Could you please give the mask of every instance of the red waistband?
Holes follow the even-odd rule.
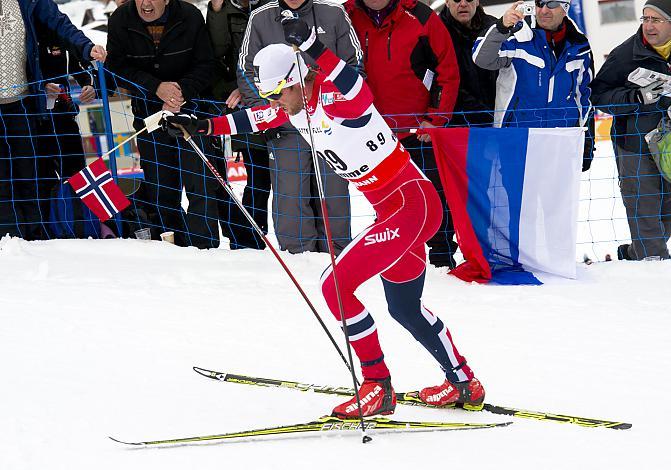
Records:
[[[404,184],[411,181],[420,180],[428,180],[421,170],[412,162],[408,161],[406,164],[388,183],[383,186],[373,190],[364,192],[364,195],[369,202],[373,205],[377,204],[398,189]]]
[[[405,168],[410,160],[409,154],[398,141],[396,148],[381,162],[370,172],[361,178],[349,180],[358,190],[365,194],[376,191],[386,186],[395,179],[398,174]]]

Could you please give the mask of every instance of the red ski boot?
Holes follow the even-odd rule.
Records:
[[[464,409],[475,411],[481,411],[484,405],[485,391],[478,379],[474,378],[468,382],[452,383],[447,380],[441,385],[425,388],[419,392],[420,399],[425,403],[440,407],[462,405]]]
[[[396,396],[392,386],[390,376],[387,379],[377,380],[368,379],[364,381],[359,390],[359,396],[361,404],[362,414],[365,417],[381,414],[386,415],[394,413],[396,403]],[[356,397],[353,398],[341,404],[334,408],[332,415],[341,418],[359,418],[359,412]]]

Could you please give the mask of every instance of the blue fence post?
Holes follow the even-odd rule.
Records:
[[[108,146],[108,148],[114,148],[114,141],[112,124],[110,111],[108,91],[106,84],[105,70],[102,62],[96,61],[96,67],[98,71],[98,77],[99,81],[101,98],[103,106],[103,115],[105,126],[105,134]],[[116,163],[117,150],[114,150],[109,156],[109,166],[111,174],[115,182],[118,182],[117,161]],[[120,214],[116,214],[114,217],[120,239],[122,235],[121,218]]]

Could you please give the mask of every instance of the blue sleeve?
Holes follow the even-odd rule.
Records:
[[[584,126],[590,114],[592,106],[591,101],[591,90],[590,86],[593,78],[593,63],[591,51],[590,51],[584,60],[584,71],[580,81],[577,87],[579,94],[580,92],[581,119],[580,126]]]
[[[94,45],[84,34],[84,33],[74,26],[66,15],[61,12],[52,0],[34,0],[36,3],[34,14],[40,22],[44,24],[58,36],[62,40],[80,53],[83,60],[87,61],[91,60],[90,52]]]

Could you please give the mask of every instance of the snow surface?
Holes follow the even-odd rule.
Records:
[[[0,470],[239,469],[335,469],[373,466],[377,469],[437,468],[500,469],[668,469],[671,462],[667,449],[671,404],[664,399],[671,393],[671,310],[668,299],[671,262],[620,262],[579,264],[577,280],[543,276],[543,287],[469,285],[449,276],[445,269],[428,268],[424,302],[448,324],[457,345],[487,389],[487,402],[527,409],[630,422],[631,430],[593,429],[567,424],[516,419],[511,427],[472,431],[372,435],[373,442],[361,444],[361,434],[305,436],[162,448],[128,448],[106,437],[132,441],[215,434],[310,421],[329,412],[341,399],[327,395],[215,382],[193,373],[192,365],[233,373],[336,386],[351,386],[350,374],[297,291],[269,251],[179,248],[167,243],[135,240],[57,240],[34,243],[4,236],[0,241]],[[591,171],[583,174],[577,252],[600,260],[628,236],[608,142],[601,144]],[[387,314],[380,280],[372,279],[357,292],[375,317],[396,390],[412,390],[442,382],[442,372],[420,345]],[[342,334],[320,296],[318,279],[330,260],[323,254],[282,255],[342,348]],[[468,422],[505,422],[509,417],[455,410],[436,410],[398,406],[396,419]],[[353,232],[369,224],[372,211],[359,194],[353,197]]]
[[[489,403],[631,422],[632,430],[590,429],[567,424],[517,419],[511,427],[486,430],[374,436],[372,443],[363,445],[359,433],[188,446],[131,450],[106,438],[144,440],[228,432],[307,421],[328,413],[340,399],[318,394],[214,382],[192,372],[193,365],[236,373],[331,385],[352,385],[348,372],[313,316],[269,251],[199,250],[140,240],[63,240],[32,242],[6,237],[0,240],[0,357],[3,380],[0,389],[0,469],[253,469],[373,467],[388,469],[414,468],[525,469],[668,468],[668,433],[670,378],[671,311],[668,301],[671,262],[617,262],[578,266],[578,281],[552,278],[539,288],[467,285],[430,266],[424,302],[448,324],[457,344],[486,387]],[[412,338],[387,315],[380,280],[371,280],[358,291],[374,315],[397,390],[415,389],[442,381],[440,369]],[[326,254],[283,255],[338,340],[342,335],[319,296],[318,277],[328,262]],[[502,422],[508,417],[454,410],[435,410],[398,406],[395,418],[441,421]]]

